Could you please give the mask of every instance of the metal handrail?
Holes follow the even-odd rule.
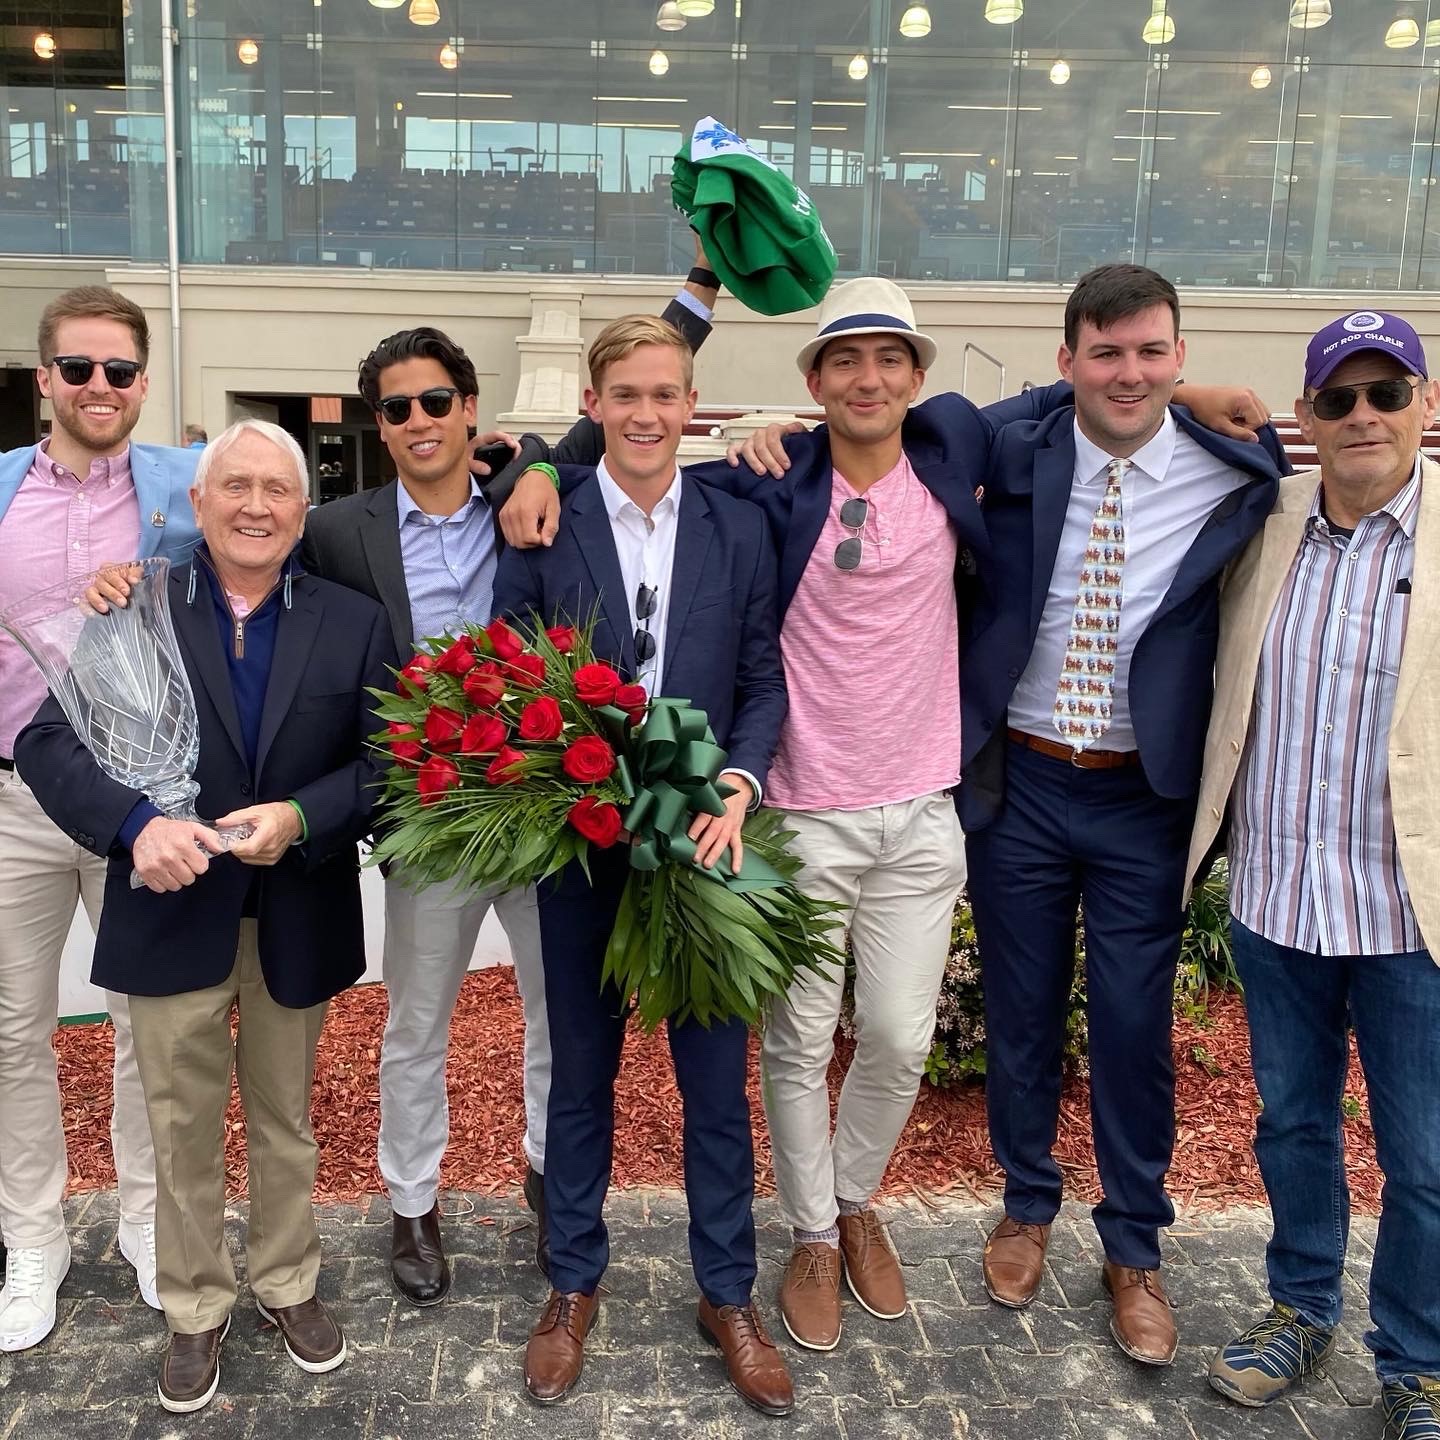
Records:
[[[1001,399],[1006,395],[1005,383],[1006,367],[1003,361],[973,342],[965,342],[962,353],[962,366],[961,393],[968,397],[968,377],[971,353],[973,352],[997,368],[999,375],[999,392]]]

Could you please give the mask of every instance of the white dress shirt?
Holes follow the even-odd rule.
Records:
[[[615,544],[633,633],[647,627],[655,642],[655,654],[649,662],[638,667],[634,680],[643,685],[652,698],[662,693],[672,578],[682,485],[678,467],[665,493],[647,515],[612,479],[602,457],[595,469]],[[655,609],[644,627],[638,619],[636,601],[641,584],[655,592]],[[747,771],[737,769],[727,772],[741,775],[750,783],[757,805],[762,790],[757,779]]]
[[[1125,555],[1120,624],[1111,724],[1095,748],[1128,752],[1137,748],[1128,699],[1128,677],[1135,646],[1167,594],[1181,564],[1211,514],[1228,494],[1246,484],[1250,476],[1216,457],[1178,429],[1168,408],[1157,434],[1129,458],[1131,462],[1122,482],[1122,512],[1125,529]],[[1076,462],[1067,511],[1042,617],[1029,660],[1010,701],[1008,723],[1018,730],[1054,741],[1054,705],[1066,653],[1085,552],[1112,458],[1084,435],[1075,423]]]

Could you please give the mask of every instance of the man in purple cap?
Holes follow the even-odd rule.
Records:
[[[1233,952],[1245,990],[1256,1081],[1263,1104],[1254,1145],[1275,1220],[1266,1260],[1272,1311],[1217,1354],[1208,1372],[1213,1387],[1242,1405],[1268,1405],[1319,1364],[1336,1344],[1349,1213],[1340,1120],[1348,1066],[1347,1020],[1356,1033],[1385,1188],[1370,1281],[1371,1330],[1363,1337],[1377,1359],[1387,1440],[1440,1440],[1440,797],[1440,468],[1419,450],[1438,403],[1419,338],[1404,319],[1361,310],[1330,323],[1311,340],[1297,416],[1321,466],[1286,479],[1268,523],[1236,563],[1224,589],[1214,705],[1188,873],[1201,875],[1228,818]]]

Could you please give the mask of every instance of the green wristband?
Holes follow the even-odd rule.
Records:
[[[554,465],[542,462],[530,464],[528,470],[541,472],[548,476],[553,486],[558,490],[560,486],[558,471]]]
[[[308,839],[308,824],[302,808],[297,800],[287,797],[286,803],[292,806],[300,821],[301,831],[299,838],[292,844],[304,844]]]

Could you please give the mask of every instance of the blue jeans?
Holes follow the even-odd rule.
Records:
[[[1347,1019],[1355,1030],[1379,1161],[1385,1180],[1370,1291],[1371,1329],[1365,1336],[1382,1383],[1406,1373],[1440,1374],[1440,970],[1427,951],[1371,956],[1324,956],[1274,944],[1231,918],[1235,964],[1244,985],[1256,1082],[1264,1108],[1257,1122],[1255,1149],[1273,1213],[1274,1231],[1266,1255],[1271,1298],[1292,1306],[1313,1324],[1332,1328],[1342,1316],[1341,1279],[1349,1228],[1349,1198],[1344,1171],[1341,1107],[1347,1069]]]

